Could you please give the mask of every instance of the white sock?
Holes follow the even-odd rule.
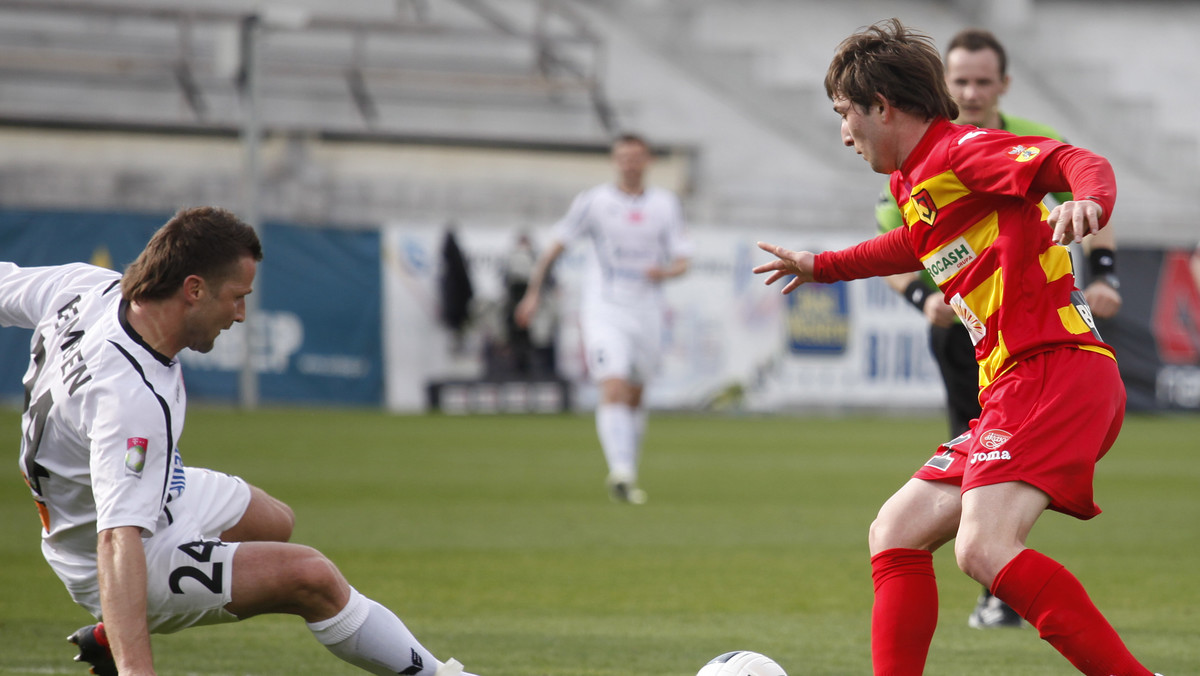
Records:
[[[645,407],[641,406],[633,410],[633,414],[635,434],[634,461],[636,466],[640,466],[640,461],[642,454],[643,443],[648,423],[648,413]]]
[[[341,659],[368,672],[382,676],[395,676],[399,674],[414,676],[433,676],[440,664],[432,654],[422,646],[399,618],[387,608],[364,596],[352,588],[350,599],[345,608],[332,618],[307,625],[316,639]]]
[[[637,474],[636,445],[636,433],[633,409],[625,404],[601,403],[596,409],[596,425],[599,438],[609,469],[610,475],[629,480],[635,479]]]

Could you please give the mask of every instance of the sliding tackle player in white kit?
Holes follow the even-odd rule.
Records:
[[[180,211],[158,231],[124,274],[85,264],[24,268],[0,261],[0,325],[34,329],[26,379],[20,466],[42,517],[42,553],[76,602],[101,622],[78,630],[70,638],[98,676],[143,676],[155,673],[149,636],[201,625],[235,621],[270,612],[302,616],[316,639],[340,658],[374,675],[461,676],[463,667],[453,659],[443,664],[421,645],[394,613],[351,587],[334,564],[314,548],[289,543],[295,517],[287,505],[235,476],[184,465],[178,444],[184,428],[186,396],[178,354],[185,348],[208,353],[220,332],[245,319],[245,303],[263,253],[255,231],[225,210],[205,207]]]

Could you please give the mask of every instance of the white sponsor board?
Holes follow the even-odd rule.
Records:
[[[924,318],[877,278],[835,286],[807,285],[790,299],[780,294],[782,283],[767,288],[749,269],[771,258],[755,246],[756,239],[816,251],[854,244],[843,234],[785,231],[743,233],[733,228],[691,226],[696,251],[687,275],[667,283],[668,312],[663,369],[646,390],[648,406],[661,409],[719,408],[757,412],[870,408],[937,409],[945,403],[942,385],[928,348],[928,333]],[[396,411],[421,411],[426,407],[426,387],[429,381],[484,378],[487,346],[503,340],[503,260],[516,239],[516,231],[463,223],[455,227],[456,239],[468,259],[475,295],[473,319],[467,331],[457,337],[439,323],[438,279],[445,227],[439,224],[396,224],[383,229],[384,303],[384,349],[387,408]],[[587,380],[579,332],[577,286],[589,248],[585,244],[567,251],[556,267],[558,311],[557,352],[558,373],[576,384],[576,406],[589,409],[595,402],[595,390]],[[544,247],[548,228],[532,234],[538,249]]]

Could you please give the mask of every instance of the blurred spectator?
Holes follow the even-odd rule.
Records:
[[[439,281],[441,308],[440,317],[444,325],[454,333],[454,347],[461,350],[464,329],[470,318],[470,306],[474,296],[474,292],[470,277],[468,263],[458,243],[454,230],[455,224],[449,222],[443,243],[441,253],[442,266]]]
[[[505,325],[505,337],[511,369],[514,375],[521,377],[531,376],[533,357],[533,346],[531,338],[532,326],[523,326],[516,321],[515,314],[516,306],[527,290],[536,262],[536,255],[527,232],[520,232],[514,245],[505,258],[503,266],[504,303],[503,314]]]

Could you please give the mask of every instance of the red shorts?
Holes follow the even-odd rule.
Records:
[[[1114,360],[1103,354],[1071,348],[1042,353],[1024,360],[997,378],[981,395],[982,413],[967,433],[939,447],[937,453],[915,474],[914,478],[960,485],[963,492],[981,486],[1014,481],[1027,482],[1051,496],[1050,508],[1086,520],[1101,512],[1093,500],[1094,466],[1116,440],[1124,418],[1126,392]]]

